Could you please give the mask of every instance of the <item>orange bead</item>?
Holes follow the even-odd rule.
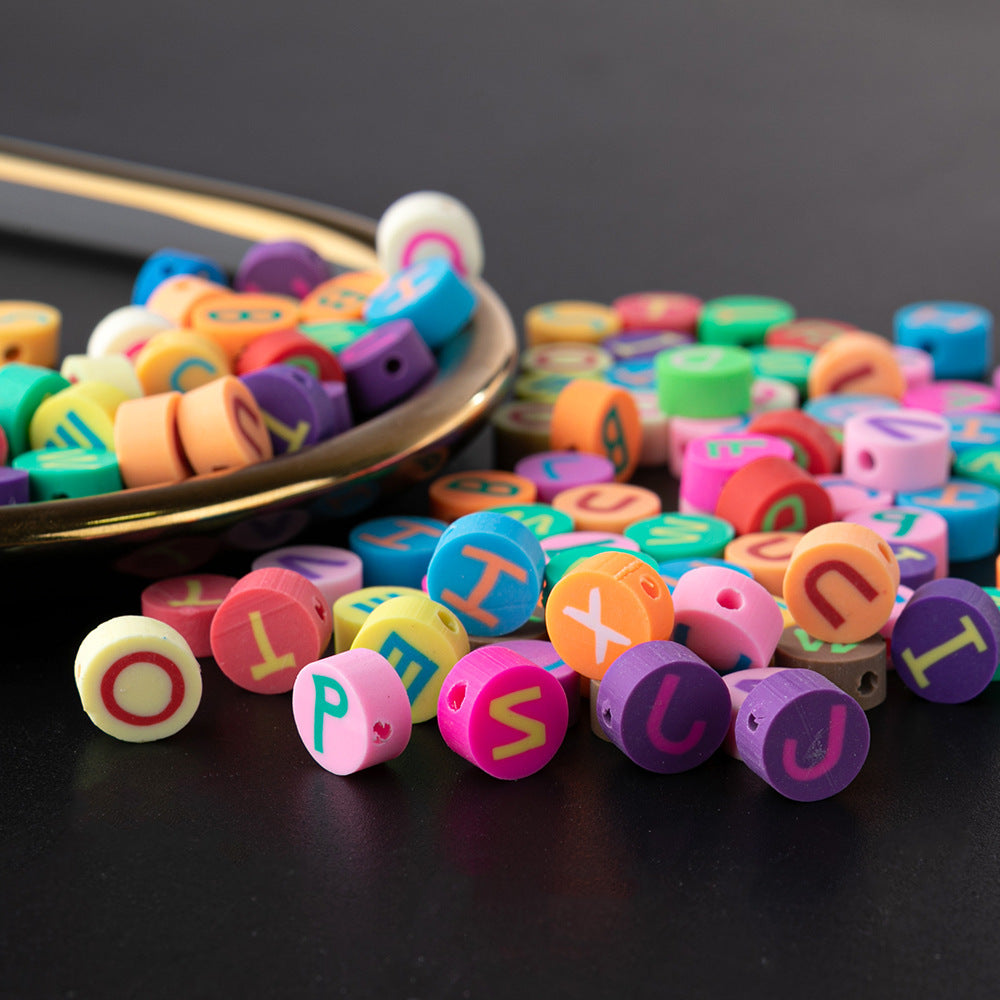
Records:
[[[249,390],[237,377],[229,375],[206,384],[182,395],[178,408],[177,425],[183,449],[195,472],[200,474],[240,468],[272,457],[272,445],[258,405]]]
[[[298,322],[300,304],[298,300],[285,296],[266,294],[226,292],[202,300],[191,310],[189,326],[196,331],[213,338],[233,361],[248,343],[264,334],[295,328]]]
[[[225,375],[231,374],[230,362],[226,354],[214,340],[186,329],[164,331],[153,336],[140,350],[134,360],[135,373],[145,394],[150,395],[172,391],[185,392]]]
[[[226,293],[230,290],[225,286],[196,275],[180,274],[164,280],[153,291],[146,303],[146,308],[151,312],[168,320],[172,323],[181,327],[189,325],[193,309],[200,303],[221,293]]]
[[[745,534],[731,541],[724,550],[724,559],[750,571],[754,579],[766,588],[773,596],[781,597],[783,592],[783,582],[788,563],[795,546],[804,535],[799,532],[768,531]]]
[[[898,400],[902,398],[906,387],[905,379],[892,347],[888,342],[874,334],[859,331],[845,333],[823,345],[815,355],[808,371],[808,397],[815,398],[831,394],[856,394],[885,396]]]
[[[869,528],[854,523],[836,522],[817,527],[803,536],[793,551],[783,583],[784,600],[797,624],[813,637],[832,643],[857,642],[874,634],[886,623],[893,609],[900,578],[898,562],[887,542]]]
[[[550,593],[546,606],[545,619],[549,638],[561,658],[578,673],[599,680],[614,660],[627,649],[639,643],[659,639],[669,639],[674,623],[673,602],[665,582],[646,562],[628,553],[610,551],[597,554],[580,563],[558,581]]]
[[[608,457],[615,467],[615,479],[620,482],[628,480],[637,466],[642,444],[642,423],[637,403],[628,391],[618,386],[587,380],[573,380],[560,391],[553,408],[550,434],[551,450],[576,450]]]
[[[174,391],[126,400],[116,410],[114,425],[114,448],[123,482],[128,488],[177,483],[187,478],[193,473],[183,452],[177,428],[177,413],[182,393]]]
[[[43,367],[53,368],[57,366],[62,318],[58,308],[34,301],[0,300],[0,363],[15,362]]]
[[[538,489],[531,480],[513,473],[492,470],[452,473],[431,482],[429,489],[430,511],[432,516],[450,522],[464,515],[505,505],[531,503],[535,501]]]
[[[561,491],[551,501],[551,507],[565,513],[573,519],[574,530],[622,533],[626,527],[636,521],[655,516],[662,511],[662,503],[658,494],[646,488],[630,484],[614,483],[598,483],[574,487]]]
[[[347,321],[362,320],[365,301],[388,277],[380,268],[360,271],[353,271],[340,274],[318,285],[300,303],[300,322]]]

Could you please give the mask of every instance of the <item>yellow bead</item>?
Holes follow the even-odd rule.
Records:
[[[49,447],[76,447],[113,449],[113,426],[116,409],[129,396],[116,386],[99,382],[80,382],[45,399],[36,410],[29,426],[29,442],[33,450]]]

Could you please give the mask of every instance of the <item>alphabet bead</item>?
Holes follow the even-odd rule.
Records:
[[[658,494],[646,488],[627,483],[596,483],[561,490],[552,500],[553,508],[570,516],[576,530],[622,533],[628,525],[641,520],[646,520],[659,514],[661,509],[661,501]]]
[[[202,573],[183,576],[176,576],[155,582],[144,588],[141,594],[142,615],[168,624],[183,637],[196,657],[207,657],[211,655],[210,628],[215,612],[237,581],[233,576]]]
[[[345,272],[328,279],[317,286],[302,300],[300,307],[300,322],[306,325],[326,323],[361,321],[364,305],[370,295],[387,279],[388,275],[379,268]]]
[[[425,575],[436,545],[447,525],[441,520],[415,516],[388,516],[364,521],[350,531],[348,545],[361,559],[363,566],[363,577],[366,587],[398,585],[418,588]]]
[[[494,470],[475,470],[448,474],[436,479],[429,485],[429,497],[431,513],[435,518],[450,522],[469,514],[504,505],[535,502],[538,490],[532,481],[513,473]]]
[[[504,639],[499,644],[504,648],[526,658],[549,672],[560,684],[567,698],[568,710],[568,726],[574,726],[580,717],[581,689],[581,676],[564,662],[550,641],[537,639]]]
[[[941,514],[926,508],[892,506],[870,511],[849,514],[844,520],[868,527],[889,542],[904,542],[930,551],[936,560],[935,578],[941,578],[948,575],[948,523]]]
[[[794,548],[804,535],[798,532],[772,532],[753,532],[735,539],[727,544],[724,551],[725,560],[744,567],[750,571],[754,579],[765,587],[772,596],[781,597],[786,570]]]
[[[998,527],[1000,523],[1000,491],[990,485],[959,479],[951,479],[940,488],[897,494],[897,503],[901,506],[924,508],[938,512],[947,522],[948,556],[950,562],[970,561],[988,556],[996,552],[998,545]]]
[[[102,623],[85,637],[78,650],[74,667],[74,674],[84,710],[99,729],[118,739],[130,742],[147,742],[171,736],[187,725],[197,710],[202,694],[202,680],[199,664],[182,636],[167,624],[142,616],[121,616]]]
[[[627,331],[677,331],[693,334],[697,328],[698,318],[703,305],[702,300],[692,295],[674,292],[641,292],[618,297],[610,304],[621,320],[623,329]]]
[[[671,417],[716,418],[744,415],[750,410],[753,375],[752,360],[749,352],[740,347],[698,344],[661,353],[656,356],[657,388],[661,409]]]
[[[994,413],[1000,410],[1000,400],[994,387],[976,382],[961,380],[939,380],[929,384],[917,386],[907,390],[903,400],[903,405],[910,408],[926,410],[941,414],[948,412],[961,412]]]
[[[211,339],[188,330],[167,330],[156,334],[147,341],[137,353],[133,362],[136,375],[146,395],[172,391],[184,392],[231,373],[229,361],[224,351]]]
[[[809,351],[814,353],[825,344],[846,332],[858,329],[848,323],[828,319],[798,318],[771,326],[766,331],[764,341],[766,346],[777,349],[787,349]]]
[[[127,305],[114,310],[101,319],[90,334],[86,349],[87,357],[96,358],[119,354],[129,356],[156,333],[174,328],[174,324],[141,305]]]
[[[295,329],[299,312],[298,301],[292,297],[255,293],[223,292],[199,302],[191,311],[189,322],[191,329],[210,337],[224,350],[231,360],[235,360],[244,348],[256,338],[272,332]]]
[[[59,354],[59,341],[62,323],[61,313],[55,307],[39,302],[12,300],[0,301],[0,363],[18,362],[52,368],[56,367]]]
[[[46,448],[21,453],[13,459],[13,468],[27,473],[31,500],[42,501],[64,498],[77,498],[115,492],[123,488],[116,457],[112,452],[94,448]]]
[[[682,559],[708,558],[720,556],[734,536],[733,526],[720,518],[710,515],[697,516],[677,513],[665,513],[639,520],[625,528],[624,536],[636,543],[641,550],[660,562]]]
[[[782,670],[759,682],[747,695],[738,713],[735,727],[737,747],[744,762],[779,793],[795,801],[816,801],[837,794],[854,780],[866,760],[870,743],[870,731],[867,717],[857,702],[825,678],[810,670]]]
[[[830,497],[835,519],[842,520],[854,513],[861,513],[889,506],[893,504],[893,494],[889,491],[881,490],[854,482],[841,475],[816,476],[816,481],[825,489]]]
[[[336,775],[348,775],[399,756],[408,744],[412,729],[410,703],[402,682],[388,660],[370,649],[354,649],[306,664],[296,677],[292,692],[292,709],[297,731],[307,751],[318,764]]]
[[[342,652],[350,648],[358,632],[372,611],[383,603],[395,597],[427,597],[422,591],[414,587],[377,585],[362,588],[338,598],[333,604],[334,644],[335,652]]]
[[[526,342],[529,347],[554,342],[599,343],[622,330],[622,321],[616,312],[607,306],[598,303],[574,300],[564,300],[539,304],[528,310],[524,318],[524,327]]]
[[[736,722],[740,708],[751,690],[761,681],[773,675],[784,668],[774,667],[764,667],[734,671],[724,675],[723,679],[729,692],[731,706],[729,727],[722,743],[722,749],[736,760],[742,760],[736,741]]]
[[[339,383],[320,383],[311,372],[291,365],[276,364],[241,375],[240,380],[253,397],[268,435],[271,449],[274,455],[279,455],[298,452],[332,436],[343,416],[337,412],[337,405],[327,388]]]
[[[816,353],[809,369],[808,382],[808,394],[811,399],[832,394],[868,394],[886,396],[898,401],[903,397],[906,387],[901,369],[891,346],[881,338],[873,334],[859,331],[845,333],[823,345]]]
[[[979,379],[984,377],[990,366],[992,355],[992,315],[983,307],[961,302],[918,302],[900,308],[893,316],[894,335],[897,343],[926,350],[932,355],[936,377],[940,379]]]
[[[330,608],[340,597],[358,590],[362,584],[362,560],[356,553],[342,548],[324,545],[293,545],[273,549],[258,556],[252,561],[252,570],[280,568],[300,574],[315,585]]]
[[[140,268],[133,285],[131,300],[134,305],[144,305],[152,293],[163,281],[178,275],[191,275],[222,284],[226,283],[226,275],[218,264],[211,258],[188,251],[174,248],[163,248],[150,255],[144,262]]]
[[[638,644],[625,651],[612,662],[601,680],[597,695],[596,712],[599,723],[612,742],[636,764],[655,773],[678,773],[699,766],[719,748],[729,726],[730,701],[727,687],[716,671],[684,646],[672,641],[650,641]]]
[[[840,463],[840,446],[826,428],[819,421],[800,410],[786,409],[767,412],[753,417],[746,429],[747,434],[761,434],[779,438],[788,442],[793,448],[795,461],[813,476],[835,473]]]
[[[905,542],[890,542],[890,547],[896,557],[900,570],[900,584],[913,590],[935,578],[937,563],[936,558],[932,552]]]
[[[543,451],[520,460],[514,467],[514,473],[535,482],[539,502],[550,504],[557,494],[570,488],[600,483],[609,483],[615,480],[615,468],[613,462],[605,456],[575,451]]]
[[[296,240],[274,240],[257,242],[248,249],[240,261],[233,279],[233,287],[240,292],[269,293],[304,298],[317,286],[331,277],[330,265],[308,245]]]
[[[526,658],[499,646],[485,646],[462,657],[448,675],[441,689],[437,711],[438,724],[443,738],[451,749],[493,777],[512,780],[535,774],[552,759],[565,737],[568,717],[567,701],[559,682],[547,671]]]
[[[766,332],[771,326],[788,322],[795,318],[795,310],[790,304],[779,299],[760,296],[741,295],[718,298],[705,303],[700,312],[698,322],[698,336],[700,341],[707,344],[747,345],[763,343]]]

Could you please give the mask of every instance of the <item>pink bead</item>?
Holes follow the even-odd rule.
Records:
[[[213,574],[194,574],[187,576],[178,576],[156,582],[146,587],[141,594],[142,615],[169,624],[184,637],[196,657],[211,656],[210,627],[216,611],[237,581],[235,577]]]
[[[896,493],[936,488],[943,485],[948,477],[951,463],[950,428],[946,420],[938,414],[917,410],[900,409],[892,411],[861,414],[849,418],[844,425],[842,469],[845,477],[862,485]]]
[[[398,756],[408,744],[412,730],[411,705],[402,681],[388,660],[373,650],[358,647],[305,665],[299,672],[293,685],[292,708],[298,733],[310,755],[326,770],[339,775],[347,775]]]
[[[901,585],[898,588],[895,602],[889,618],[883,627],[878,631],[882,637],[891,642],[892,632],[896,622],[900,614],[914,592],[911,588]],[[887,667],[891,668],[892,664],[891,656],[887,660]]]
[[[842,520],[851,514],[892,506],[894,497],[891,492],[861,485],[841,475],[816,476],[816,481],[826,490],[831,499],[835,519]]]
[[[439,696],[437,718],[443,738],[451,749],[492,776],[509,780],[527,776],[536,772],[551,760],[566,736],[568,709],[566,697],[560,684],[548,671],[525,658],[500,646],[484,646],[460,658],[446,677]]]
[[[680,577],[672,593],[675,617],[673,639],[685,645],[721,673],[738,670],[768,666],[784,628],[783,616],[772,595],[759,583],[737,570],[714,566],[692,568]]]
[[[928,352],[919,348],[903,345],[894,345],[893,350],[905,380],[907,390],[916,388],[931,383],[934,378],[934,364],[932,355]]]
[[[622,549],[629,551],[640,551],[640,545],[632,539],[620,534],[610,532],[588,531],[572,531],[549,536],[541,540],[541,546],[547,557],[558,551],[586,545],[602,545],[607,548]]]
[[[870,528],[890,543],[903,543],[930,551],[937,559],[937,566],[934,576],[940,578],[947,576],[949,571],[948,550],[948,530],[946,518],[935,511],[923,508],[891,506],[877,510],[853,514],[843,519],[848,522],[860,524]]]
[[[768,435],[739,432],[691,441],[685,452],[680,481],[680,496],[700,510],[714,512],[722,487],[734,473],[755,459],[767,456],[779,457],[790,461],[794,460],[794,450],[787,441]]]
[[[318,659],[325,650],[332,632],[332,612],[319,589],[302,575],[286,569],[270,568],[251,571],[232,588],[213,618],[210,634],[212,654],[222,671],[237,685],[258,693],[275,694],[291,691],[298,672],[307,664]]]
[[[905,393],[902,402],[905,407],[927,410],[940,414],[949,411],[968,412],[1000,412],[1000,398],[995,388],[977,382],[958,380],[943,380],[909,389]]]
[[[743,759],[736,744],[735,727],[736,719],[740,708],[747,696],[759,682],[787,668],[761,667],[735,671],[725,675],[723,679],[729,691],[732,704],[730,726],[722,744],[722,749],[728,754],[738,760]]]
[[[672,417],[670,421],[670,442],[669,461],[670,473],[678,480],[682,472],[684,455],[689,444],[699,438],[737,432],[748,422],[745,417],[703,418]]]
[[[331,608],[337,599],[362,587],[363,569],[361,557],[350,550],[326,545],[298,545],[278,548],[254,558],[251,569],[282,568],[296,572],[312,582],[320,591]]]

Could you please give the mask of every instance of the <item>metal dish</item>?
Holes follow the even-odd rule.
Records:
[[[310,449],[222,475],[196,477],[176,485],[0,508],[0,553],[68,551],[83,544],[90,552],[100,543],[133,545],[190,535],[205,537],[233,528],[246,520],[292,509],[326,517],[348,516],[431,475],[480,428],[508,389],[517,364],[517,339],[509,314],[497,294],[482,281],[476,283],[479,303],[472,322],[440,359],[442,369],[434,382],[396,408]],[[253,242],[270,239],[301,239],[341,268],[362,268],[374,265],[374,221],[309,201],[0,137],[0,228],[36,239],[52,239],[135,255],[136,264],[161,246],[183,246],[212,256],[231,270]]]

